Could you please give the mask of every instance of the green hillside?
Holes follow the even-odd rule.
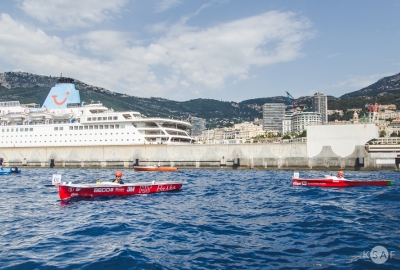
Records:
[[[114,92],[99,87],[91,86],[77,80],[75,80],[76,89],[80,90],[81,101],[87,103],[97,102],[99,101],[108,107],[118,111],[128,110],[137,111],[149,117],[158,117],[172,118],[186,120],[193,116],[207,119],[208,128],[228,126],[245,121],[252,121],[256,118],[262,117],[261,109],[244,104],[233,102],[220,101],[211,99],[197,99],[181,102],[160,98],[142,98]],[[0,74],[0,101],[5,101],[18,100],[21,104],[32,103],[43,104],[44,101],[49,91],[56,83],[58,78],[47,76],[42,76],[20,72],[8,72]]]
[[[81,100],[86,103],[90,103],[99,101],[108,107],[118,111],[126,110],[137,111],[149,117],[167,117],[186,120],[193,116],[206,119],[209,128],[228,126],[245,121],[252,121],[256,118],[262,118],[262,105],[266,103],[287,103],[287,98],[283,96],[269,97],[245,100],[239,103],[209,99],[197,99],[181,102],[160,98],[142,98],[118,93],[99,87],[89,85],[74,78],[76,83],[76,89],[80,90]],[[0,101],[19,100],[22,104],[31,103],[43,104],[50,88],[56,84],[58,77],[38,75],[22,72],[6,72],[0,74]],[[396,104],[400,109],[400,72],[399,74],[383,78],[371,85],[360,90],[346,94],[338,98],[328,95],[328,109],[346,110],[354,108],[362,108],[366,112],[365,104],[377,102],[381,104]],[[301,97],[291,101],[296,105],[306,106],[310,111],[312,106],[312,97]],[[352,117],[352,113],[348,113],[343,117],[331,116],[329,120],[340,119],[348,119]]]
[[[334,109],[345,110],[353,108],[359,108],[363,110],[361,113],[366,115],[367,111],[366,104],[372,104],[376,102],[383,105],[388,104],[395,104],[399,110],[400,108],[400,73],[392,76],[385,77],[370,85],[357,91],[352,92],[344,95],[339,98],[330,100],[328,104],[329,109]],[[349,118],[349,116],[353,116],[351,112],[345,119]]]

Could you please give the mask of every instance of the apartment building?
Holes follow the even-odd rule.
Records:
[[[328,113],[327,96],[322,92],[318,92],[314,94],[313,101],[313,106],[314,112],[319,113],[321,116],[322,124],[327,124],[328,122]]]
[[[292,122],[291,120],[292,126],[292,132],[300,134],[301,133],[305,130],[307,126],[312,125],[321,125],[322,123],[322,119],[321,114],[314,112],[300,112],[302,113],[297,113],[292,115]]]
[[[284,117],[285,119],[285,111],[286,107],[284,103],[265,103],[263,106],[263,128],[265,131],[272,130],[277,130],[281,133],[283,132],[283,128],[282,128]]]

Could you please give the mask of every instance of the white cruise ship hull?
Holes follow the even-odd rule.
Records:
[[[5,102],[0,102],[0,141],[2,147],[32,147],[55,146],[86,146],[154,144],[184,144],[193,143],[193,139],[189,135],[192,125],[185,121],[161,118],[148,118],[137,112],[131,111],[117,112],[107,108],[100,103],[85,105],[81,105],[79,94],[75,94],[76,89],[72,79],[61,78],[55,87],[51,89],[45,102],[46,107],[34,108],[24,106],[15,101]],[[73,92],[73,99],[69,98]]]

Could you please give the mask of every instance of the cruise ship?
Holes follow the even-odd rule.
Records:
[[[195,142],[189,134],[192,126],[189,122],[173,119],[159,118],[149,118],[135,111],[129,111],[117,112],[104,106],[100,103],[92,104],[82,104],[79,92],[75,87],[74,80],[70,78],[60,77],[55,86],[50,91],[42,107],[35,104],[22,105],[17,101],[10,101],[0,102],[0,136],[1,147],[32,147],[55,146],[90,146],[115,145],[162,144],[189,144]]]

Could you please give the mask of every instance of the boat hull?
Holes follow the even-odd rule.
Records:
[[[76,197],[87,198],[105,196],[127,196],[139,194],[147,194],[171,191],[176,191],[181,189],[183,184],[182,182],[165,181],[163,182],[144,182],[140,183],[120,184],[112,183],[90,184],[62,184],[58,186],[59,190],[59,196],[61,200],[65,200]]]
[[[178,168],[174,167],[164,167],[146,166],[135,166],[134,169],[134,171],[159,171],[170,172],[174,172],[178,171]]]
[[[392,185],[392,181],[388,180],[359,180],[337,179],[329,179],[325,178],[317,179],[293,178],[292,178],[292,186],[305,186],[328,187],[343,187],[366,186],[390,186]]]

